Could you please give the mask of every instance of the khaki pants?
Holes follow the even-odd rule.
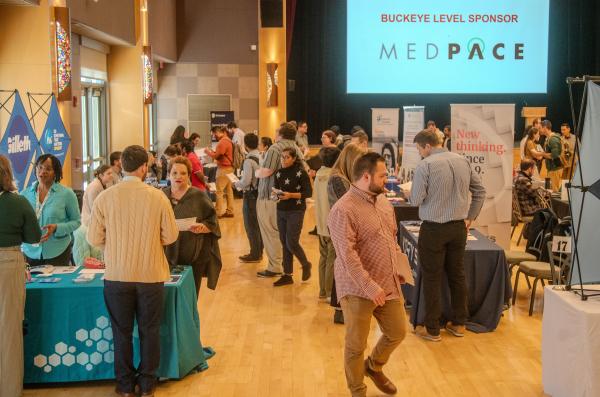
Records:
[[[225,168],[218,167],[216,175],[216,211],[217,215],[222,215],[224,212],[228,214],[233,214],[233,199],[234,201],[233,193],[232,182],[226,175],[234,172],[233,167],[223,167]],[[223,196],[225,196],[227,204],[227,208],[223,212],[224,200]]]
[[[563,169],[561,167],[560,169],[552,171],[548,171],[548,178],[550,178],[551,182],[551,187],[554,192],[558,192],[560,190],[562,177],[563,173]]]
[[[0,322],[1,326],[0,337],[0,397],[14,397],[21,396],[24,372],[23,353],[23,325],[25,301],[25,271],[26,265],[23,255],[18,247],[11,248],[0,248]]]
[[[270,200],[258,199],[256,205],[256,211],[261,235],[264,247],[269,261],[267,269],[272,272],[280,273],[283,271],[282,266],[282,249],[277,222],[277,202]]]
[[[333,272],[335,257],[335,250],[331,238],[327,236],[319,236],[319,247],[320,251],[319,270],[319,284],[320,288],[319,297],[330,297],[333,284],[334,270]]]
[[[385,306],[377,306],[370,300],[355,296],[347,295],[340,300],[344,316],[346,331],[344,358],[347,383],[352,396],[365,396],[367,388],[363,381],[364,375],[364,350],[366,349],[372,316],[376,318],[382,334],[369,356],[369,364],[371,369],[380,372],[392,353],[405,337],[407,328],[403,298],[386,301]]]

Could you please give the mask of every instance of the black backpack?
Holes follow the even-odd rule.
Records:
[[[544,209],[540,209],[533,214],[533,220],[527,226],[523,234],[523,236],[527,239],[526,252],[533,254],[537,259],[538,261],[547,262],[549,261],[549,257],[547,247],[547,242],[552,239],[553,231],[559,223],[559,219],[551,208]]]

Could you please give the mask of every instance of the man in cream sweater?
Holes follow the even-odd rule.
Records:
[[[179,235],[172,207],[163,192],[141,182],[147,173],[148,154],[144,148],[134,145],[126,148],[120,157],[125,175],[122,182],[101,193],[94,202],[86,238],[91,245],[102,247],[106,264],[104,294],[105,302],[111,319],[115,348],[114,369],[117,385],[116,392],[122,396],[135,396],[136,379],[143,396],[153,396],[160,359],[160,338],[159,331],[163,306],[164,282],[169,280],[170,274],[163,247],[174,242]],[[137,369],[133,366],[133,350],[132,335],[135,318],[137,321],[140,338],[140,363]]]

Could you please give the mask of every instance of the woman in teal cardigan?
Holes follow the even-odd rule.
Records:
[[[69,265],[73,238],[72,234],[80,225],[80,213],[77,199],[75,193],[69,188],[63,186],[59,183],[62,178],[62,167],[58,159],[49,153],[39,156],[35,164],[35,169],[37,180],[31,187],[25,189],[21,194],[27,199],[34,209],[43,234],[39,244],[23,244],[23,251],[26,257],[26,261],[32,266],[48,264],[56,266],[64,266]]]

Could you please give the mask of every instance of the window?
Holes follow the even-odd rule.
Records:
[[[106,100],[105,81],[83,77],[82,76],[81,82],[82,136],[84,187],[93,179],[94,170],[101,165],[108,162],[107,144],[106,111]]]

